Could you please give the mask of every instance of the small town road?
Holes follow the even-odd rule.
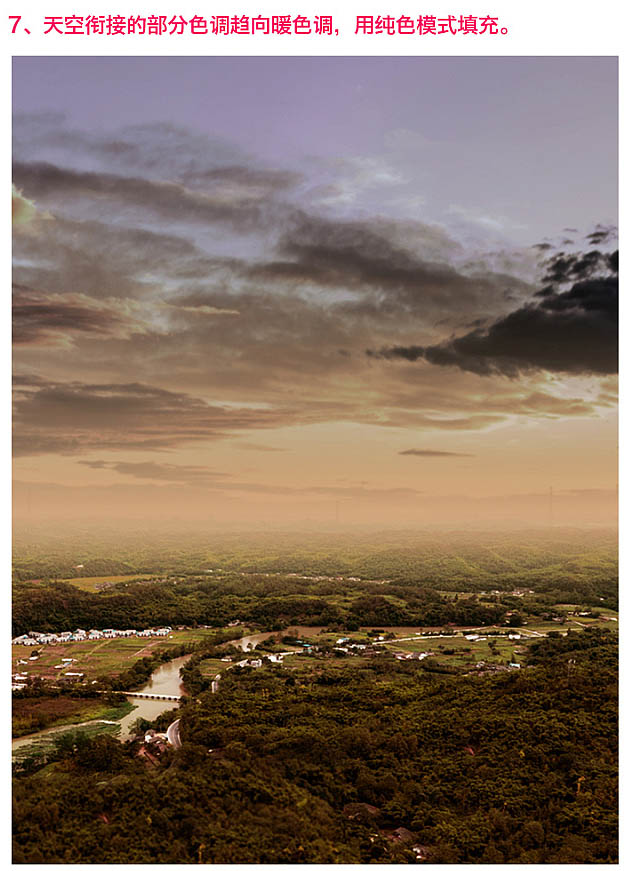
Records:
[[[181,742],[179,730],[180,719],[177,719],[170,724],[168,728],[166,733],[168,742],[175,748],[173,749],[179,749],[181,746]]]

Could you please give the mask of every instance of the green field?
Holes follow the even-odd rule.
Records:
[[[209,658],[202,661],[200,667],[201,674],[206,677],[212,677],[234,664],[230,662],[224,662],[219,659]]]
[[[96,577],[77,577],[58,579],[62,583],[67,583],[87,592],[99,592],[106,588],[118,583],[150,579],[154,575],[146,574],[135,574],[131,575],[104,576]]]
[[[12,668],[18,672],[27,672],[29,677],[39,677],[49,679],[58,679],[66,670],[84,673],[87,680],[92,680],[102,676],[116,674],[131,666],[138,657],[151,655],[158,650],[164,650],[181,644],[198,642],[214,635],[216,630],[212,629],[174,630],[169,637],[162,638],[141,638],[135,637],[119,638],[41,646],[39,659],[32,662],[28,660],[33,648],[16,645],[12,647]],[[72,657],[74,661],[65,668],[56,669],[62,658]],[[27,660],[27,664],[18,664],[19,659]]]

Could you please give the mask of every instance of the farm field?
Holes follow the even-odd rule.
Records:
[[[131,666],[138,657],[148,656],[160,650],[186,643],[198,642],[215,634],[215,629],[190,629],[188,630],[174,630],[168,637],[148,638],[129,637],[41,646],[39,658],[35,661],[28,660],[34,649],[16,645],[12,647],[12,667],[16,673],[27,672],[28,676],[49,679],[57,678],[67,670],[79,672],[83,672],[88,680],[118,673]],[[72,658],[72,663],[67,664],[67,668],[54,668],[62,664],[63,658]]]
[[[521,649],[521,641],[511,641],[506,638],[489,637],[485,640],[470,641],[463,637],[456,636],[452,638],[425,639],[416,641],[398,642],[385,645],[391,652],[423,652],[432,654],[431,661],[451,665],[470,665],[482,661],[488,664],[503,665],[508,663],[516,650]],[[519,661],[519,657],[515,656],[515,661]]]

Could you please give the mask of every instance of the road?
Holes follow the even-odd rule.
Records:
[[[172,745],[174,749],[180,749],[181,745],[181,742],[179,730],[180,719],[177,719],[170,724],[168,728],[166,733],[168,742]]]

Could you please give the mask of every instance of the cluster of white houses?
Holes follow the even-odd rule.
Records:
[[[31,632],[12,639],[12,643],[28,646],[47,644],[62,644],[74,642],[97,640],[131,636],[144,637],[168,637],[173,630],[171,626],[140,630],[130,629],[106,629],[102,630],[94,629],[86,630],[80,629],[58,633],[45,633]]]

